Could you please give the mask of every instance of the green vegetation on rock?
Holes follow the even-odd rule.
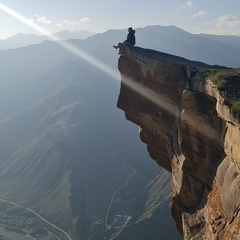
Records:
[[[234,69],[222,68],[218,68],[220,69],[201,69],[199,70],[202,75],[206,78],[209,78],[217,87],[220,93],[224,98],[224,103],[228,106],[233,117],[240,123],[240,68]]]

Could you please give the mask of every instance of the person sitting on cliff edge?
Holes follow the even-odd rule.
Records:
[[[123,43],[119,43],[117,46],[113,45],[114,48],[117,49],[119,48],[119,54],[123,53],[125,45],[126,46],[134,46],[136,42],[135,35],[135,30],[131,29],[133,28],[131,27],[128,28],[128,33],[127,38]]]

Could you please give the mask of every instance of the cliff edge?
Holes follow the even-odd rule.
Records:
[[[146,144],[150,157],[172,174],[172,179],[171,183],[172,191],[171,212],[178,230],[182,233],[185,239],[240,239],[240,130],[238,122],[239,115],[235,108],[239,105],[240,83],[240,70],[208,65],[204,63],[193,61],[167,54],[137,47],[125,48],[119,59],[118,66],[121,75],[121,88],[117,106],[125,112],[126,119],[140,126],[140,138]],[[221,81],[216,81],[218,75]]]

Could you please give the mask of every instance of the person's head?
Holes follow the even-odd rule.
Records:
[[[128,32],[131,32],[133,30],[132,27],[129,27],[128,30]]]

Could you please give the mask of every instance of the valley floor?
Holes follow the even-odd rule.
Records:
[[[72,240],[68,234],[64,232],[64,231],[48,221],[32,210],[26,207],[21,206],[15,203],[9,202],[0,198],[0,240],[33,240],[37,239],[42,240],[40,239],[49,240]]]

